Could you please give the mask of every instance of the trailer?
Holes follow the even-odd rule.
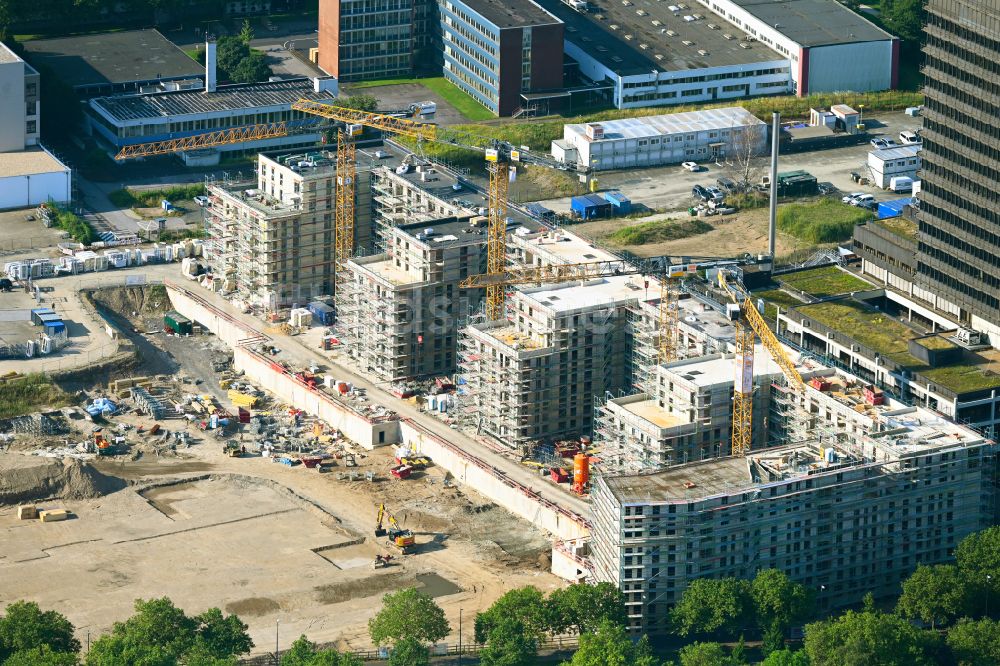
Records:
[[[165,329],[173,332],[179,335],[190,335],[193,331],[192,321],[175,311],[169,311],[164,316],[164,323]]]

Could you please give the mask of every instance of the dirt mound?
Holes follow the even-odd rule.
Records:
[[[63,459],[28,456],[12,453],[0,453],[0,506],[57,498],[73,500],[96,498],[120,490],[127,485],[124,480],[101,473],[88,463],[73,459]]]
[[[144,317],[162,314],[170,309],[170,303],[163,285],[144,285],[98,289],[87,292],[87,296],[96,304],[121,316],[136,324],[142,321]]]

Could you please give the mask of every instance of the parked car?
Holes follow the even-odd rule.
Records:
[[[202,207],[205,207],[209,205],[210,201],[208,197],[203,195],[194,196],[193,200],[196,204]]]
[[[870,141],[873,148],[877,150],[889,149],[891,148],[898,147],[898,144],[894,140],[886,138],[875,138]]]
[[[735,192],[738,186],[736,182],[730,178],[726,177],[722,177],[716,180],[718,187],[727,192]]]
[[[842,197],[842,202],[846,204],[850,204],[853,200],[866,194],[862,192],[856,192]]]
[[[865,208],[871,208],[875,206],[876,202],[874,196],[870,194],[862,194],[862,195],[853,199],[850,203],[850,205]]]
[[[719,202],[724,201],[725,195],[719,188],[712,186],[708,186],[704,188],[713,202],[714,201]]]
[[[384,159],[389,157],[390,156],[389,152],[382,150],[376,150],[374,153],[375,158],[378,159]]]
[[[695,185],[692,189],[692,196],[696,199],[702,201],[707,201],[712,198],[708,191],[703,186],[699,185]]]
[[[700,172],[706,168],[696,163],[691,161],[686,161],[688,162],[683,162],[681,166],[686,170],[690,172]]]
[[[919,130],[907,130],[899,133],[899,140],[902,145],[918,145],[922,144],[922,138],[919,134]]]

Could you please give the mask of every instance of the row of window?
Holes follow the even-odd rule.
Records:
[[[964,278],[960,279],[939,270],[922,261],[918,265],[918,273],[957,294],[963,295],[970,301],[990,309],[995,313],[1000,307],[1000,299],[975,288]],[[934,253],[927,251],[929,248],[921,244],[920,250],[929,256],[937,258]]]

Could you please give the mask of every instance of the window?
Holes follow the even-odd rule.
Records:
[[[37,132],[37,121],[27,121],[26,126],[26,134],[33,134]]]

